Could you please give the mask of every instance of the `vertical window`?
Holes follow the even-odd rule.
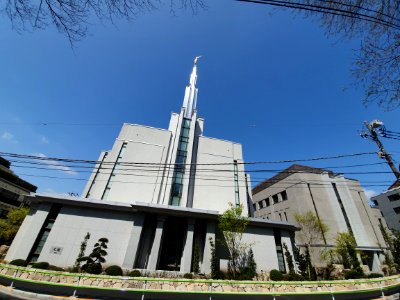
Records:
[[[277,194],[272,196],[273,202],[275,204],[279,202],[278,195]]]
[[[284,212],[285,220],[288,221],[288,220],[286,212]]]
[[[123,155],[125,152],[127,145],[127,144],[125,141],[122,145],[115,163],[112,170],[101,199],[104,200],[108,199],[108,196],[112,185],[115,180],[116,172],[117,171],[120,169],[120,160],[121,160]]]
[[[266,203],[266,207],[269,207],[270,205],[270,200],[271,199],[267,198],[265,200]]]
[[[280,271],[283,273],[287,272],[286,271],[285,261],[284,260],[283,249],[281,241],[281,234],[280,229],[274,228],[273,230],[274,234],[276,250],[277,254],[279,271]]]
[[[239,191],[238,172],[238,165],[237,160],[234,160],[234,174],[235,192],[235,204],[237,208],[240,204]],[[261,204],[263,201],[260,202],[260,203]]]
[[[182,124],[178,145],[177,155],[176,157],[172,182],[171,192],[170,196],[169,205],[179,206],[182,194],[183,188],[183,178],[185,170],[185,166],[187,157],[187,152],[189,141],[189,137],[191,120],[184,118]]]
[[[59,204],[53,204],[38,235],[32,248],[28,256],[27,261],[30,262],[36,262],[38,259],[47,239],[50,232],[60,211],[62,206]]]
[[[288,200],[287,193],[286,191],[282,191],[281,193],[282,201],[284,201]]]
[[[96,181],[98,174],[99,174],[102,167],[102,165],[104,161],[108,154],[108,152],[105,152],[105,153],[98,167],[97,168],[96,172],[92,181],[88,190],[87,195],[86,193],[86,198],[88,198],[90,197],[90,193],[92,188]]]
[[[280,212],[279,215],[280,221],[282,221],[282,216]]]

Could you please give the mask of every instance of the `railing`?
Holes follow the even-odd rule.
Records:
[[[392,289],[400,286],[400,275],[371,279],[344,280],[332,281],[314,281],[310,282],[304,281],[297,282],[277,281],[238,281],[216,280],[190,279],[166,279],[160,278],[115,276],[82,274],[43,270],[0,264],[0,277],[7,279],[11,282],[11,287],[16,282],[24,282],[52,286],[61,286],[68,287],[73,289],[73,296],[75,296],[78,290],[83,288],[88,289],[132,292],[145,294],[150,293],[209,294],[210,296],[214,294],[251,295],[305,295],[309,294],[332,295],[344,294],[380,291],[383,296],[386,290]]]

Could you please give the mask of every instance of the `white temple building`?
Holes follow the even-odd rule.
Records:
[[[87,253],[100,237],[109,238],[107,265],[118,265],[126,269],[171,270],[187,273],[192,271],[194,248],[200,249],[200,269],[202,273],[210,273],[210,239],[223,238],[217,224],[219,215],[229,208],[229,204],[242,205],[244,215],[250,214],[251,192],[250,181],[245,172],[241,144],[203,136],[204,120],[198,117],[196,107],[198,92],[197,85],[197,56],[186,90],[180,113],[172,113],[168,130],[133,124],[124,124],[111,150],[102,152],[83,192],[81,197],[53,197],[37,194],[28,198],[31,203],[31,210],[21,227],[6,256],[7,261],[19,258],[31,261],[45,261],[57,266],[66,267],[73,265],[79,252],[81,243],[87,232],[91,233]],[[283,271],[287,268],[282,250],[282,244],[286,243],[291,252],[295,226],[283,221],[274,221],[250,218],[250,223],[242,239],[253,248],[258,271],[276,269]],[[217,243],[217,254],[220,259],[221,270],[226,268],[228,255],[221,245]]]

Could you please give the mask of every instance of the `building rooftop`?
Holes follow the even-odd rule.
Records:
[[[252,191],[253,195],[265,189],[286,178],[295,173],[303,173],[322,174],[327,173],[331,178],[335,175],[332,171],[325,169],[306,166],[297,164],[294,164],[282,171],[276,175],[264,181],[253,188]]]
[[[5,180],[24,189],[25,189],[30,192],[36,192],[37,188],[36,186],[20,178],[9,169],[11,163],[7,160],[1,157],[0,158],[0,167],[1,165],[0,172],[0,179]]]

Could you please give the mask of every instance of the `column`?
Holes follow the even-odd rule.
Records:
[[[125,268],[130,269],[134,268],[135,261],[137,254],[138,247],[140,242],[141,233],[143,228],[144,220],[144,215],[142,214],[135,213],[134,218],[133,224],[130,235],[127,248],[126,250],[125,257],[122,264],[122,268]]]
[[[166,218],[165,216],[158,216],[158,219],[155,234],[153,243],[150,254],[149,261],[147,267],[148,270],[156,270],[160,253],[162,239],[164,223]]]
[[[41,203],[40,205],[32,204],[30,211],[24,220],[7,253],[5,260],[10,261],[16,259],[27,259],[29,254],[44,223],[46,219],[51,208],[51,203]]]
[[[381,264],[378,253],[376,252],[374,252],[373,257],[372,269],[371,272],[378,273],[382,273],[381,266]]]
[[[180,271],[182,273],[189,273],[191,270],[191,266],[193,249],[193,245],[194,227],[195,219],[189,219],[188,221],[186,238],[184,246],[181,260]]]
[[[211,250],[210,237],[213,241],[215,245],[216,244],[215,233],[215,229],[216,229],[214,220],[207,220],[206,234],[204,250],[203,255],[203,260],[200,268],[202,273],[206,274],[210,274],[211,272]]]

